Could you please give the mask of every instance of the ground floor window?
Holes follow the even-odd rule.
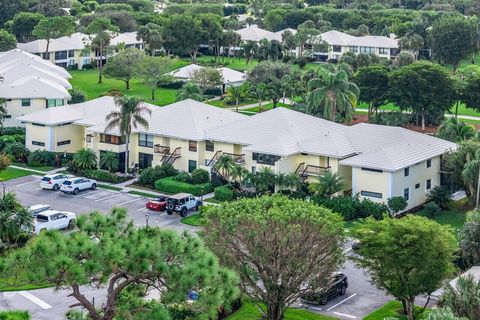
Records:
[[[428,179],[426,182],[426,190],[430,190],[431,188],[431,179]]]
[[[141,169],[145,168],[150,167],[152,166],[153,156],[152,154],[140,153],[139,154],[139,168]]]
[[[70,144],[71,142],[71,140],[63,140],[65,141],[61,141],[57,142],[57,146],[61,146]]]
[[[379,199],[383,198],[383,194],[378,192],[366,191],[362,190],[360,193],[362,196],[376,198],[381,198]]]
[[[405,188],[404,191],[404,196],[405,200],[407,200],[408,202],[409,198],[409,188]]]
[[[45,146],[45,143],[44,142],[36,141],[32,141],[32,145],[41,146]]]
[[[188,163],[188,172],[190,172],[190,173],[197,168],[197,161],[193,160],[189,160]]]

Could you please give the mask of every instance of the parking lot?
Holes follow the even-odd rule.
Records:
[[[7,190],[15,191],[19,199],[25,206],[29,206],[37,204],[48,204],[53,209],[73,212],[77,214],[84,214],[96,211],[104,213],[108,213],[112,207],[121,207],[128,210],[128,214],[136,226],[144,226],[146,223],[146,215],[148,212],[148,221],[149,225],[173,229],[180,231],[188,230],[197,232],[197,228],[180,223],[180,216],[177,214],[169,215],[164,212],[151,211],[145,208],[145,204],[149,198],[128,193],[98,188],[99,189],[83,191],[76,195],[65,194],[59,191],[44,190],[40,188],[39,183],[41,177],[37,175],[31,175],[4,182]],[[195,214],[192,210],[188,215]]]

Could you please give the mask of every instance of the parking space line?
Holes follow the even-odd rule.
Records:
[[[356,317],[351,315],[346,314],[337,312],[333,312],[334,314],[345,317],[353,319],[356,319]]]
[[[352,250],[351,246],[350,248],[347,249],[342,252],[345,254]]]
[[[323,309],[319,307],[311,306],[306,304],[302,304],[300,305],[306,309],[311,309],[317,311],[322,311]]]
[[[138,211],[142,212],[148,210],[148,208],[144,207],[137,210]]]
[[[102,201],[118,196],[117,194],[115,194],[102,198],[94,200],[96,202]]]
[[[41,190],[43,188],[39,187],[37,188],[34,189],[36,190]]]
[[[27,299],[31,301],[39,306],[44,309],[48,309],[53,307],[44,301],[28,292],[24,291],[17,292]]]
[[[328,309],[325,311],[329,311],[342,304],[348,300],[352,298],[358,294],[356,293],[355,293],[350,296],[341,301]]]
[[[119,206],[129,203],[140,200],[141,199],[137,198],[135,199],[130,200],[117,204],[115,204],[115,206]]]
[[[14,187],[18,187],[34,183],[36,183],[40,182],[39,180],[36,180],[32,181],[16,185],[14,185]]]

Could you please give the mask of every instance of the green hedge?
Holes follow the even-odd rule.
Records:
[[[201,184],[196,184],[196,185],[178,181],[173,177],[168,177],[155,181],[155,189],[161,192],[170,193],[170,194],[181,193],[183,192],[192,194],[196,196],[199,196],[203,194],[209,193],[213,191],[213,187],[210,182]]]
[[[26,311],[1,311],[0,314],[0,320],[29,320],[30,318],[30,316],[28,312]]]
[[[85,170],[83,171],[83,175],[88,178],[103,182],[114,183],[114,184],[119,183],[123,181],[123,179],[122,179],[116,175],[108,171],[102,170],[97,170],[91,169],[93,170]]]
[[[230,201],[234,200],[234,191],[229,188],[225,186],[219,186],[214,189],[215,199],[221,201]]]

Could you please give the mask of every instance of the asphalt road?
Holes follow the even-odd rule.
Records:
[[[149,225],[183,231],[197,232],[199,228],[186,225],[180,223],[180,217],[176,214],[170,216],[165,213],[154,212],[145,209],[145,204],[148,200],[144,197],[115,191],[100,189],[92,191],[84,191],[77,196],[39,189],[40,176],[31,175],[6,182],[6,189],[15,191],[21,202],[27,206],[38,204],[50,204],[52,209],[65,210],[81,214],[97,211],[107,213],[115,206],[126,208],[130,217],[136,226],[143,226],[146,222],[145,213],[149,212]],[[359,268],[348,258],[340,271],[347,275],[349,284],[348,290],[344,296],[339,296],[331,300],[324,306],[307,306],[295,305],[299,307],[306,307],[313,312],[325,314],[336,318],[349,320],[354,319],[360,319],[394,298],[388,296],[370,283],[368,277],[363,270]],[[68,291],[55,291],[50,288],[36,290],[0,293],[0,310],[27,310],[31,313],[32,319],[63,319],[71,304],[75,303],[75,299],[67,297]],[[89,299],[95,299],[95,303],[100,306],[104,298],[103,289],[97,289],[83,286],[82,290]],[[347,256],[354,254],[351,248],[351,243],[346,243],[345,252]],[[424,303],[425,299],[420,298],[417,303]]]

